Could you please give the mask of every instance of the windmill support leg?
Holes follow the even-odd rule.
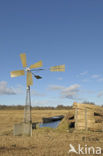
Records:
[[[21,135],[28,136],[32,136],[32,125],[31,110],[31,103],[30,90],[30,86],[28,86],[26,92],[26,103],[24,109],[24,122],[23,123],[15,124],[14,127],[14,135],[17,136]]]
[[[32,123],[31,112],[31,103],[30,90],[30,86],[28,86],[26,90],[26,102],[24,110],[24,123]]]

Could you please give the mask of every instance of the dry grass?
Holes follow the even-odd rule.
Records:
[[[6,110],[4,111],[0,111],[0,156],[48,156],[73,156],[73,154],[68,154],[69,146],[70,143],[77,147],[78,144],[81,144],[82,146],[86,144],[89,146],[100,146],[103,150],[103,133],[95,132],[78,132],[71,133],[67,131],[67,128],[62,131],[58,130],[60,129],[44,128],[33,130],[33,136],[31,137],[23,137],[13,136],[12,130],[13,128],[13,124],[18,123],[23,121],[23,111],[19,110],[8,110],[10,111]],[[34,111],[34,109],[32,113],[32,118],[33,122],[37,122],[35,121],[41,122],[42,117],[48,117],[56,115],[65,115],[70,112],[67,110],[38,110]]]
[[[24,115],[24,111],[22,110],[1,110],[0,113],[0,136],[3,132],[4,133],[9,130],[13,129],[13,125],[17,123],[23,122]],[[61,115],[66,115],[68,112],[68,110],[33,110],[32,113],[32,122],[42,122],[42,117],[47,117],[59,115],[63,114]]]

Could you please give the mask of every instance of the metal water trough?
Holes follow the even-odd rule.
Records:
[[[45,123],[56,121],[62,120],[64,117],[63,115],[59,115],[61,116],[57,116],[45,118],[46,117],[42,118],[44,124]]]

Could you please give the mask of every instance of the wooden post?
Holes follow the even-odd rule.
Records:
[[[86,132],[88,128],[87,125],[87,108],[85,108],[85,128]]]
[[[76,108],[75,111],[75,129],[78,129],[78,108]]]

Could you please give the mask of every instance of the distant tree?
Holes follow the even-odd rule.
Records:
[[[81,103],[84,104],[90,104],[95,105],[95,103],[93,102],[85,101]]]

